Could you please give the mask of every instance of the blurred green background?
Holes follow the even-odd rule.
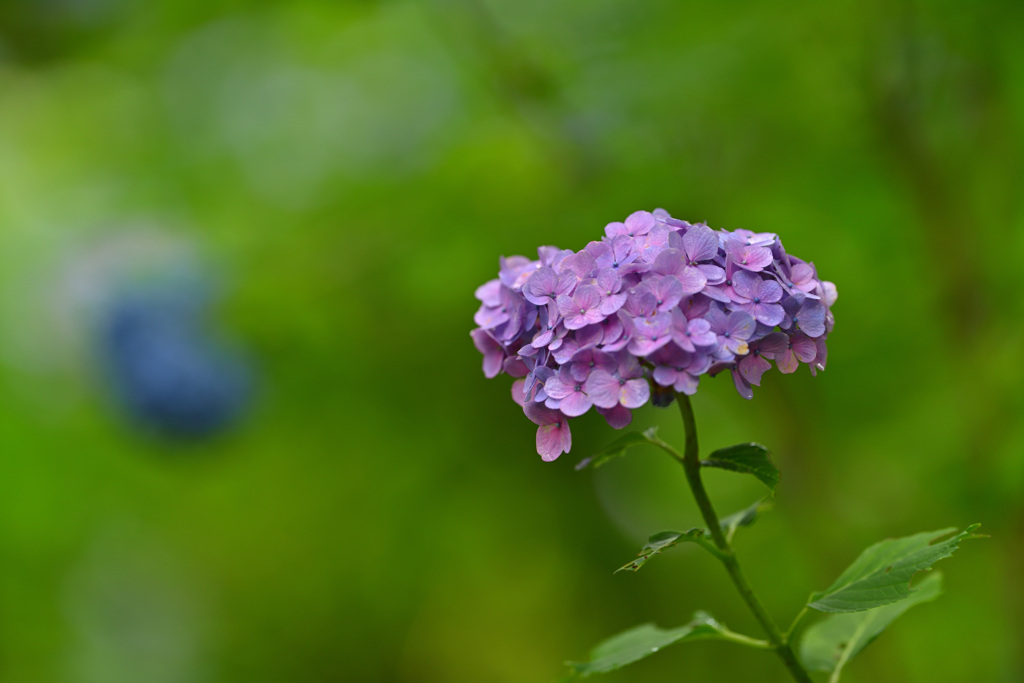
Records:
[[[553,681],[606,636],[647,620],[674,627],[703,607],[737,631],[760,635],[716,562],[691,548],[674,549],[635,575],[612,575],[653,532],[699,525],[680,467],[651,451],[579,474],[572,465],[616,436],[595,414],[575,421],[573,453],[547,465],[534,453],[534,428],[510,400],[508,377],[486,381],[470,339],[475,286],[496,275],[498,255],[533,254],[540,243],[577,249],[634,210],[658,208],[714,227],[779,232],[790,252],[814,262],[839,291],[828,369],[822,376],[770,374],[748,404],[725,378],[704,381],[694,402],[705,450],[754,439],[770,446],[784,475],[776,508],[737,540],[747,574],[778,621],[788,623],[810,591],[824,588],[867,545],[884,537],[979,522],[992,539],[967,543],[942,569],[948,594],[911,611],[850,665],[845,682],[1024,681],[1024,288],[1024,148],[1024,4],[1013,2],[680,3],[676,2],[437,0],[432,2],[5,0],[0,15],[0,681],[395,681],[432,683]],[[247,413],[229,430],[207,440],[166,441],[136,427],[113,400],[95,351],[96,297],[120,269],[146,273],[184,250],[218,281],[214,326],[248,352],[258,372],[257,389]],[[720,642],[677,646],[604,680],[785,681],[785,671],[771,655]],[[762,495],[755,481],[711,471],[707,483],[723,514]],[[682,441],[678,413],[649,407],[636,412],[635,426],[658,424],[668,441]]]

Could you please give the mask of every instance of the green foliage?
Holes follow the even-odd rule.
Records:
[[[718,468],[738,472],[751,474],[767,486],[773,495],[781,477],[780,472],[770,459],[770,452],[765,446],[754,443],[746,443],[733,446],[715,451],[706,459],[701,462],[702,466]]]
[[[745,527],[753,525],[757,520],[762,512],[769,511],[772,507],[772,502],[768,499],[763,499],[756,502],[749,507],[727,516],[720,519],[720,525],[724,534],[730,543],[736,530],[741,527]]]
[[[938,571],[927,575],[914,592],[907,598],[899,602],[869,610],[850,613],[833,614],[807,629],[801,640],[800,658],[808,669],[831,672],[831,681],[837,681],[844,666],[896,619],[911,607],[937,598],[942,593],[942,576]]]
[[[703,547],[715,556],[721,556],[720,552],[710,539],[708,529],[694,528],[685,532],[665,531],[652,535],[645,546],[641,549],[636,559],[619,568],[614,572],[629,571],[636,572],[652,557],[679,543],[692,542]],[[761,512],[772,508],[769,500],[761,500],[749,507],[721,519],[720,525],[730,543],[737,528],[751,526],[758,518]]]
[[[584,677],[594,673],[605,673],[640,660],[667,646],[678,642],[712,638],[728,639],[728,630],[704,612],[697,612],[691,622],[681,627],[666,630],[649,623],[632,628],[605,641],[594,648],[587,663],[567,662],[574,674]]]
[[[714,553],[718,552],[711,543],[706,539],[707,531],[703,529],[695,528],[685,532],[665,531],[652,535],[647,543],[640,551],[637,558],[616,570],[615,574],[621,571],[638,571],[650,558],[675,545],[686,542],[694,542],[707,548]]]
[[[952,555],[963,540],[978,537],[973,533],[979,525],[975,524],[941,542],[937,540],[956,532],[953,528],[921,533],[903,538],[885,540],[870,547],[826,590],[812,594],[809,599],[808,606],[824,612],[856,612],[894,603],[912,596],[917,591],[909,586],[914,575],[929,568],[936,562]]]
[[[591,465],[596,468],[616,457],[624,455],[631,447],[645,443],[652,443],[657,431],[657,427],[652,427],[642,432],[628,432],[617,439],[599,452],[579,462],[576,466],[577,471]]]
[[[715,556],[720,556],[720,552],[709,537],[709,533],[706,529],[694,528],[685,532],[665,531],[652,535],[645,546],[641,549],[636,559],[619,568],[614,572],[629,571],[636,572],[652,557],[679,543],[692,542],[703,547]],[[721,519],[720,525],[728,540],[731,541],[736,529],[752,525],[759,518],[760,513],[772,508],[769,500],[760,500],[749,507]]]

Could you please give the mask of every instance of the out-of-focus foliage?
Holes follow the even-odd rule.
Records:
[[[761,637],[713,558],[686,543],[638,574],[611,572],[655,530],[700,525],[679,467],[660,454],[641,452],[580,473],[572,465],[617,437],[599,418],[577,421],[572,454],[547,465],[534,453],[534,429],[499,383],[484,380],[470,337],[474,287],[494,274],[499,254],[531,253],[541,243],[579,249],[608,222],[655,206],[714,227],[778,232],[840,289],[827,372],[769,375],[752,403],[738,398],[728,380],[704,381],[694,401],[704,452],[752,439],[770,445],[782,474],[776,509],[736,541],[749,579],[782,624],[844,567],[853,552],[880,538],[979,520],[992,537],[945,567],[946,596],[910,611],[843,673],[846,681],[1014,681],[1024,679],[1024,419],[1024,296],[1021,287],[1024,96],[1024,5],[1010,2],[648,3],[437,0],[129,3],[122,0],[11,0],[0,5],[0,677],[13,681],[546,681],[609,635],[646,620],[672,626],[705,607],[736,631]],[[80,267],[102,245],[145,232],[193,245],[223,294],[211,313],[223,335],[246,348],[260,368],[257,401],[232,430],[203,441],[169,443],[137,429],[121,412],[96,358],[96,269]],[[769,654],[713,642],[678,647],[606,677],[609,682],[677,678],[786,680]],[[720,511],[740,509],[762,493],[756,480],[707,471],[708,485]],[[674,411],[645,408],[634,424],[679,445],[683,431]],[[115,255],[122,267],[141,262],[129,249]]]
[[[591,660],[583,663],[575,662],[569,663],[573,674],[585,677],[594,673],[606,673],[635,662],[657,652],[665,647],[683,641],[722,638],[729,632],[706,613],[698,612],[690,623],[683,626],[667,630],[659,628],[652,624],[644,624],[617,635],[598,645],[591,653]]]
[[[830,672],[836,679],[849,660],[854,657],[896,619],[912,606],[931,601],[941,594],[941,572],[934,571],[927,574],[913,593],[904,600],[871,610],[834,614],[808,628],[803,635],[800,645],[800,659],[808,669]]]

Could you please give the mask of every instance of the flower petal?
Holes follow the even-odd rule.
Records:
[[[709,227],[704,225],[695,225],[688,230],[682,238],[683,249],[690,262],[708,261],[714,258],[718,253],[719,242],[717,234]]]
[[[562,399],[559,408],[562,413],[569,417],[576,417],[582,415],[588,411],[593,404],[591,399],[582,391],[572,391]]]
[[[785,374],[789,374],[795,372],[799,365],[799,363],[795,354],[791,348],[787,348],[783,353],[775,358],[776,365],[780,371]]]
[[[685,294],[694,294],[700,292],[704,289],[707,282],[707,278],[703,272],[698,268],[690,266],[685,266],[677,277]]]
[[[733,370],[731,372],[735,387],[740,396],[748,400],[752,399],[753,395],[751,385],[745,381],[739,372]]]
[[[765,371],[769,370],[771,366],[769,362],[758,355],[751,353],[740,360],[738,367],[741,375],[748,383],[755,386],[759,386],[761,377]]]
[[[632,414],[630,410],[621,405],[617,405],[610,409],[606,409],[598,407],[597,412],[603,415],[610,426],[614,429],[622,429],[629,425],[632,421]]]
[[[632,379],[625,382],[620,389],[620,395],[619,402],[627,408],[636,409],[648,402],[650,395],[650,387],[647,381],[643,379]]]
[[[825,319],[826,309],[824,305],[821,301],[813,300],[808,300],[801,307],[794,319],[794,321],[802,331],[812,338],[819,337],[825,333]]]
[[[571,441],[566,417],[562,422],[558,424],[546,424],[539,427],[537,431],[536,442],[537,450],[544,461],[549,462],[558,458],[562,453],[570,451]]]
[[[610,409],[619,403],[619,396],[620,386],[618,378],[603,369],[595,369],[590,374],[583,387],[593,404],[601,408]]]

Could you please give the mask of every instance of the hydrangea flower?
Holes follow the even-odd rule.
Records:
[[[631,423],[631,411],[651,401],[662,407],[672,401],[675,392],[695,393],[701,377],[729,370],[739,395],[749,399],[772,363],[783,373],[793,373],[804,363],[813,374],[826,368],[826,339],[835,324],[831,309],[837,298],[835,285],[820,279],[813,264],[787,254],[776,234],[718,230],[671,217],[665,210],[636,211],[623,221],[607,224],[604,237],[575,252],[548,246],[539,247],[536,261],[519,255],[501,259],[498,276],[475,290],[480,303],[471,340],[482,355],[485,377],[506,373],[514,377],[513,398],[537,426],[537,450],[546,462],[571,448],[570,419],[594,409],[618,430]]]

